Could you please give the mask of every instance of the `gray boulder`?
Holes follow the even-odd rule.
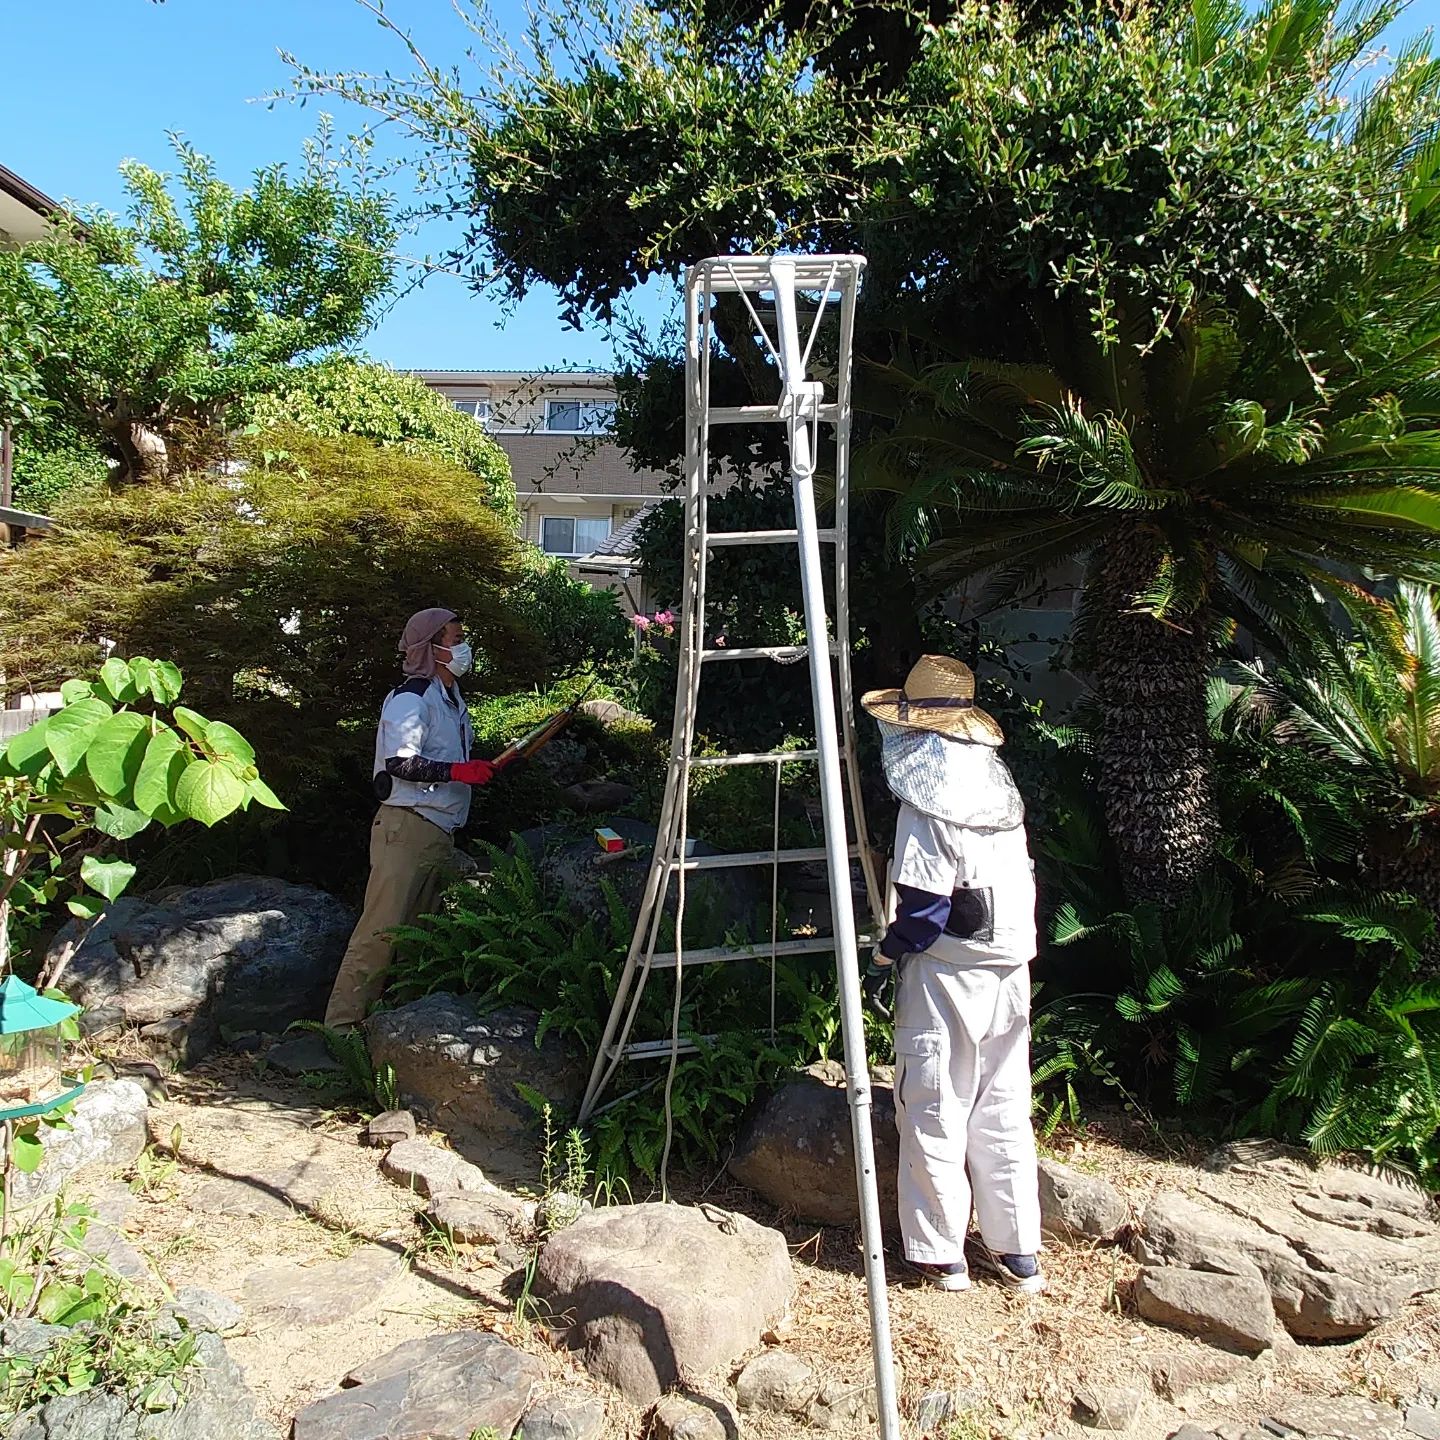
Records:
[[[1136,1280],[1137,1308],[1143,1319],[1233,1345],[1250,1353],[1258,1353],[1273,1344],[1275,1319],[1268,1286],[1258,1274],[1236,1275],[1167,1267],[1146,1267]]]
[[[1046,1157],[1039,1160],[1039,1182],[1042,1228],[1046,1234],[1065,1239],[1102,1241],[1111,1239],[1128,1220],[1129,1210],[1126,1200],[1115,1187],[1099,1177],[1088,1175]]]
[[[234,876],[190,889],[165,891],[152,898],[124,897],[113,904],[76,954],[65,974],[65,987],[76,1003],[142,1027],[181,1017],[198,1017],[216,1024],[222,1032],[281,1031],[294,1019],[320,1017],[354,922],[353,912],[324,891],[268,877]],[[77,921],[61,930],[51,950],[73,938]]]
[[[602,1440],[606,1426],[606,1409],[604,1401],[597,1397],[578,1392],[549,1397],[532,1405],[522,1418],[520,1432],[526,1440]]]
[[[653,1412],[650,1432],[655,1440],[732,1440],[738,1431],[726,1407],[719,1402],[706,1398],[700,1399],[674,1394],[663,1398]]]
[[[764,1199],[804,1220],[831,1225],[858,1224],[859,1214],[853,1142],[843,1066],[836,1060],[816,1063],[782,1085],[760,1104],[743,1130],[727,1167],[732,1176]],[[882,1219],[887,1228],[897,1224],[898,1141],[891,1071],[880,1067],[872,1076],[872,1123]]]
[[[737,1404],[741,1412],[753,1411],[802,1414],[818,1393],[819,1385],[812,1368],[804,1359],[781,1350],[765,1350],[746,1365],[736,1381]]]
[[[1269,1173],[1264,1187],[1241,1177],[1206,1178],[1192,1194],[1164,1192],[1148,1205],[1133,1246],[1141,1263],[1258,1278],[1267,1286],[1276,1316],[1296,1339],[1329,1340],[1362,1336],[1398,1312],[1412,1298],[1440,1286],[1440,1232],[1432,1220],[1418,1218],[1405,1187],[1395,1186],[1397,1210],[1386,1207],[1382,1187],[1391,1184],[1371,1176],[1356,1177],[1333,1166],[1311,1167],[1296,1176],[1286,1160]],[[1356,1200],[1357,1181],[1368,1199]],[[1401,1228],[1419,1233],[1394,1235]]]
[[[7,1440],[279,1440],[276,1430],[256,1417],[255,1404],[238,1367],[217,1335],[203,1333],[197,1339],[196,1366],[184,1373],[183,1382],[168,1408],[149,1410],[131,1405],[129,1398],[96,1388],[57,1397],[22,1416],[7,1434]]]
[[[593,1210],[553,1236],[539,1254],[533,1291],[556,1319],[565,1319],[569,1347],[583,1351],[588,1368],[639,1404],[649,1404],[684,1378],[727,1366],[758,1344],[762,1334],[786,1312],[795,1286],[786,1239],[779,1232],[716,1208],[650,1203]]]
[[[538,1048],[535,1041],[540,1016],[522,1007],[505,1007],[482,1014],[472,999],[439,992],[399,1008],[372,1016],[365,1024],[374,1064],[394,1068],[397,1086],[405,1100],[458,1142],[502,1139],[533,1130],[538,1119],[518,1087],[527,1086],[545,1096],[563,1117],[579,1106],[585,1076],[581,1068],[558,1038],[548,1035]]]
[[[74,1177],[122,1170],[133,1164],[148,1142],[146,1115],[149,1101],[144,1087],[131,1079],[92,1082],[73,1105],[66,1129],[46,1129],[43,1134],[43,1157],[39,1168],[31,1174],[16,1174],[13,1179],[16,1204],[23,1204],[55,1193]]]
[[[470,1440],[477,1432],[492,1431],[507,1437],[513,1433],[545,1371],[540,1362],[492,1335],[475,1331],[456,1331],[406,1342],[347,1375],[348,1387],[309,1406],[294,1419],[293,1440],[394,1440],[398,1437],[425,1437],[429,1440]]]

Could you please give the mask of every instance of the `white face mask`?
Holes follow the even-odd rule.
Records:
[[[450,647],[435,647],[439,650],[449,649],[449,660],[440,660],[455,678],[469,673],[473,663],[473,651],[467,642],[461,641]]]

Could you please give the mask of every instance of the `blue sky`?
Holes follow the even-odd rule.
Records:
[[[115,167],[127,156],[164,168],[170,156],[165,132],[177,130],[215,159],[224,178],[239,184],[259,165],[296,158],[319,118],[316,108],[253,103],[287,84],[289,73],[277,51],[289,50],[317,69],[406,70],[407,56],[354,0],[8,0],[2,0],[4,79],[0,91],[0,161],[55,198],[120,207],[123,198]],[[525,368],[608,364],[610,347],[602,330],[577,333],[560,324],[553,295],[535,293],[512,315],[451,277],[438,276],[397,303],[365,345],[371,354],[402,368]],[[468,37],[445,0],[389,0],[389,11],[434,62],[459,60]],[[1440,0],[1414,0],[1393,36],[1397,39],[1440,22]],[[523,26],[522,0],[493,0],[496,17],[517,39]],[[414,255],[443,250],[446,236],[434,230],[406,243]],[[336,110],[338,129],[354,128],[357,118]]]

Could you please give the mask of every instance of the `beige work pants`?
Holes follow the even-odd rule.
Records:
[[[1032,1124],[1029,1055],[1029,966],[1023,964],[1009,971],[960,967],[919,954],[905,958],[899,975],[895,1032],[897,1121],[900,1133],[898,1204],[906,1257],[926,1263],[965,1263],[964,1244],[973,1205],[983,1243],[998,1254],[1034,1255],[1041,1243],[1036,1149]]]
[[[394,948],[387,932],[432,909],[438,892],[456,866],[457,856],[452,836],[407,807],[382,805],[371,828],[370,869],[362,914],[348,944],[326,1009],[325,1024],[332,1027],[358,1024],[381,995]]]

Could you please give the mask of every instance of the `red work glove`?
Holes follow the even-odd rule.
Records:
[[[451,780],[476,786],[482,786],[488,783],[496,773],[494,765],[487,760],[479,759],[451,764]]]

